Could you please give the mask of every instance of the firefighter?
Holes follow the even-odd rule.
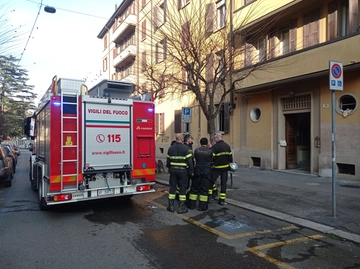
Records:
[[[211,183],[211,161],[212,157],[209,140],[205,137],[200,139],[200,146],[194,150],[194,158],[196,164],[194,170],[194,176],[191,187],[188,202],[188,209],[194,209],[196,204],[197,199],[199,198],[199,210],[204,211],[208,209],[208,193]]]
[[[193,167],[195,163],[194,161],[193,154],[193,137],[189,134],[185,134],[184,137],[184,141],[183,143],[188,147],[191,152],[192,156]],[[186,189],[187,191],[186,196],[187,194],[187,202],[188,200],[189,192],[191,184],[191,183],[193,180],[193,176],[189,175],[188,176],[188,180]]]
[[[186,199],[186,188],[188,180],[188,174],[193,175],[193,169],[192,154],[188,147],[183,144],[183,134],[179,133],[176,136],[176,143],[168,149],[167,160],[167,168],[169,169],[170,177],[170,181],[169,183],[170,187],[168,199],[168,205],[167,210],[174,213],[174,207],[177,185],[180,189],[179,196],[179,203],[178,212],[179,214],[186,213],[188,210],[185,205]]]
[[[221,133],[217,132],[214,137],[215,143],[212,147],[212,184],[215,184],[216,180],[220,175],[221,181],[221,186],[218,203],[221,205],[225,205],[226,193],[226,189],[228,176],[228,172],[230,169],[230,163],[233,162],[232,152],[230,146],[224,141]]]

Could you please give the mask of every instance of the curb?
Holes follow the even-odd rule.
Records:
[[[360,244],[360,235],[355,234],[347,232],[325,225],[304,219],[296,217],[283,213],[267,209],[257,206],[242,202],[234,200],[235,199],[226,198],[226,202],[235,206],[251,211],[271,217],[277,219],[303,227],[307,228],[326,234],[330,235],[334,235],[352,242]],[[156,179],[156,183],[168,186],[168,181],[160,179]]]

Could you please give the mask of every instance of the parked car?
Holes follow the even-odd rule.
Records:
[[[13,168],[12,159],[6,155],[6,150],[4,146],[2,145],[0,145],[0,181],[2,181],[3,182],[5,187],[11,187],[12,183],[12,180],[14,176]]]
[[[20,150],[18,146],[14,144],[11,144],[11,146],[13,150],[16,154],[18,157],[20,154]]]
[[[6,152],[5,152],[7,157],[10,157],[12,159],[13,167],[13,173],[17,172],[16,171],[17,160],[17,156],[15,152],[12,150],[11,145],[7,144],[2,144]]]

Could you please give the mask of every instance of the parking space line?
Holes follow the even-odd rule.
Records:
[[[246,251],[248,251],[276,265],[281,268],[288,269],[294,269],[294,267],[275,259],[271,257],[266,254],[261,252],[261,250],[266,249],[293,244],[307,241],[312,240],[323,238],[326,237],[323,235],[317,234],[315,235],[298,238],[293,239],[280,242],[276,242],[258,246],[250,248]]]
[[[174,214],[182,219],[199,227],[210,232],[226,239],[231,240],[240,238],[249,237],[255,235],[264,234],[274,232],[283,231],[288,230],[299,229],[299,227],[292,225],[273,230],[266,230],[258,231],[243,233],[236,234],[231,236],[224,233],[208,226],[197,221],[185,215],[179,214],[175,212],[174,213]],[[166,210],[166,207],[156,202],[152,201],[151,203],[152,203],[158,207]]]

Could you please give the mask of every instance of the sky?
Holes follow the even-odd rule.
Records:
[[[101,81],[102,55],[103,41],[97,37],[104,26],[115,10],[115,4],[119,5],[123,0],[43,0],[39,16],[39,11],[41,0],[5,0],[0,6],[0,13],[8,19],[10,26],[19,35],[7,53],[20,59],[19,65],[28,71],[29,85],[34,85],[35,92],[41,96],[50,86],[52,79],[56,74],[59,78],[87,79],[85,84],[90,87]],[[56,8],[56,13],[52,14],[44,11],[44,6],[50,6]]]

